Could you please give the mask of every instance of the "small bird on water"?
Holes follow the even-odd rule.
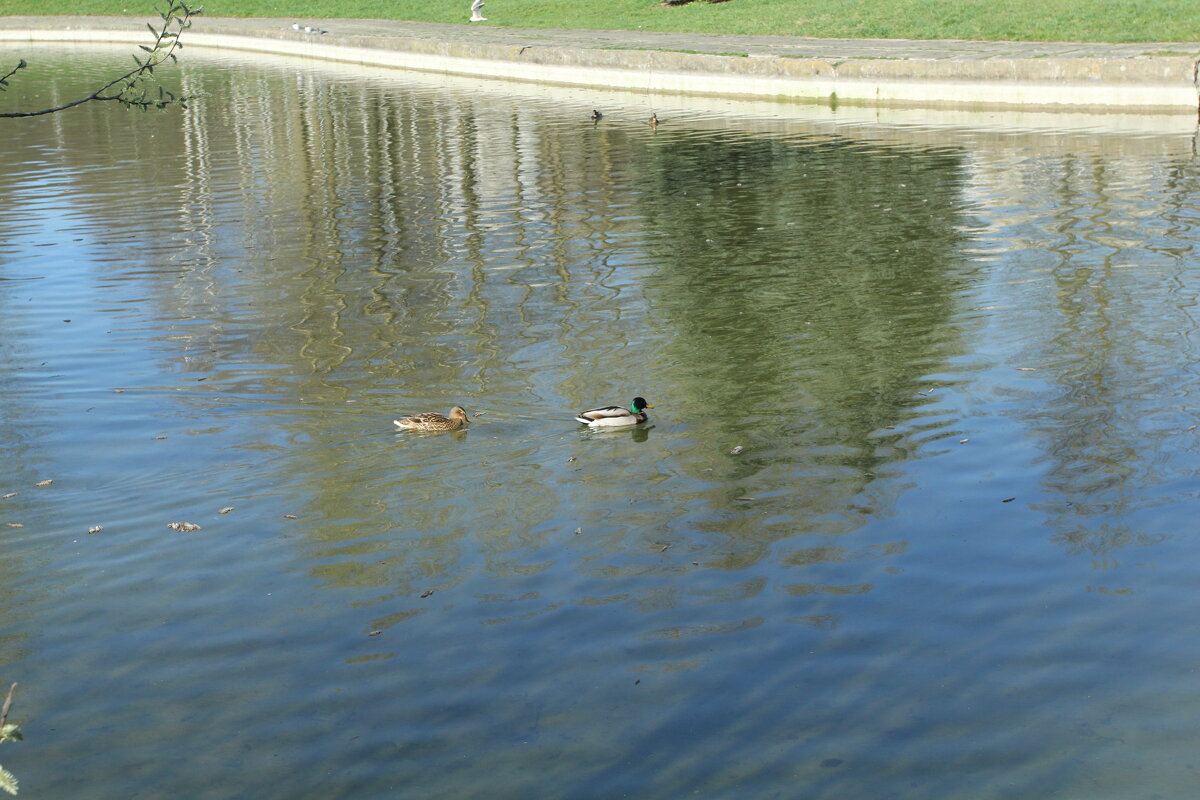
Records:
[[[593,109],[591,114],[591,118],[593,121],[597,121],[601,119],[603,115],[599,110]]]
[[[659,121],[656,113],[652,113],[651,117],[649,118],[648,123],[652,128],[657,128]]]
[[[394,424],[401,429],[425,431],[444,431],[457,430],[470,421],[465,410],[460,406],[454,406],[446,417],[435,412],[427,412],[395,419]]]
[[[609,427],[635,425],[645,422],[648,417],[644,409],[653,408],[645,399],[639,396],[634,398],[629,408],[618,406],[611,406],[596,408],[581,412],[574,418],[578,421],[590,427]]]

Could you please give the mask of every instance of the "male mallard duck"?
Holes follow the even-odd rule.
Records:
[[[394,420],[395,425],[404,429],[426,431],[442,431],[457,430],[470,421],[465,411],[461,406],[455,406],[450,411],[448,417],[434,412],[427,412]]]
[[[591,427],[599,427],[622,426],[644,423],[648,417],[644,409],[653,408],[643,397],[635,397],[629,408],[614,406],[603,407],[581,412],[575,417],[578,421]]]

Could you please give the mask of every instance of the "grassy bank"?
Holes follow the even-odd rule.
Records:
[[[1012,0],[1003,4],[988,0],[733,0],[715,5],[698,0],[686,6],[666,7],[653,0],[488,0],[485,10],[489,25],[578,28],[631,29],[694,32],[797,35],[826,37],[1108,42],[1151,41],[1200,41],[1200,17],[1192,0]],[[346,18],[378,18],[457,23],[467,20],[469,0],[212,0],[199,0],[209,16],[263,16],[289,19]],[[61,9],[72,14],[144,15],[154,10],[151,0],[79,0]],[[5,4],[7,14],[46,14],[43,0],[9,0]]]

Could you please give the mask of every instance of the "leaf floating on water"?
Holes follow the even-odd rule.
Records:
[[[35,483],[35,487],[45,487],[50,486],[53,482],[52,478]]]
[[[229,513],[235,509],[235,507],[229,506],[223,508],[218,511],[218,513],[223,515]]]
[[[177,532],[191,532],[202,529],[200,525],[188,522],[172,522],[167,525],[167,527]]]
[[[1003,500],[1001,501],[1004,503],[1008,503],[1013,501],[1016,499],[1015,496],[1014,497],[1010,497]]]
[[[104,530],[103,525],[94,525],[88,528],[88,534],[91,535],[98,533]]]
[[[430,589],[422,593],[420,597],[423,599],[427,598],[433,594],[435,590]]]
[[[739,445],[733,448],[730,452],[731,455],[737,455],[743,452],[745,449],[743,446]]]

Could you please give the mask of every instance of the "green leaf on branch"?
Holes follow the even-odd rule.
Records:
[[[18,782],[14,775],[0,766],[0,789],[14,796],[18,794]]]
[[[91,93],[60,105],[35,111],[0,112],[0,118],[38,116],[57,112],[93,101],[115,101],[127,107],[136,107],[145,110],[151,107],[163,108],[176,103],[185,107],[186,98],[168,93],[157,100],[150,99],[151,84],[157,83],[153,68],[169,59],[177,64],[175,51],[183,46],[179,39],[182,31],[191,27],[191,18],[201,13],[202,7],[192,8],[183,0],[166,0],[166,10],[158,13],[163,25],[157,30],[154,25],[146,25],[154,38],[152,45],[138,45],[139,49],[148,55],[143,59],[131,53],[136,68],[109,81]],[[10,78],[27,65],[22,58],[19,65],[0,77],[0,90],[6,90]]]

